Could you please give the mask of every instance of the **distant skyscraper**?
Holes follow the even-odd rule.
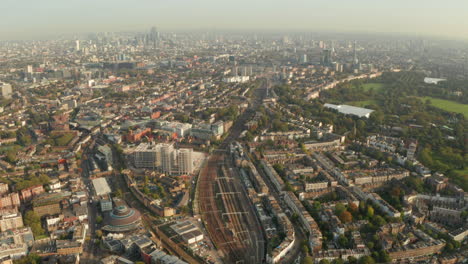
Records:
[[[76,40],[75,45],[76,45],[75,48],[76,51],[80,51],[80,41],[78,40]]]
[[[323,49],[325,46],[324,42],[323,41],[319,41],[319,48]]]
[[[356,41],[354,41],[353,46],[353,62],[354,66],[358,65],[359,63],[359,61],[357,57],[356,46]]]
[[[303,63],[307,63],[307,54],[303,54],[301,62]]]
[[[331,50],[325,49],[327,50],[323,50],[323,60],[322,58],[323,65],[328,66],[330,66],[332,63],[332,54]]]
[[[238,67],[237,66],[233,66],[232,72],[233,76],[238,76]]]
[[[247,66],[243,66],[245,67],[242,67],[242,76],[247,76],[248,74]]]
[[[148,36],[147,37],[146,43],[147,43],[154,46],[152,47],[156,47],[156,46],[160,39],[160,35],[156,27],[152,27]]]
[[[150,36],[151,40],[157,40],[157,39],[159,36],[159,34],[156,27],[152,27],[150,31]]]

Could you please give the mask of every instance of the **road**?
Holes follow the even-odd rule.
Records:
[[[80,257],[80,263],[86,264],[90,264],[99,263],[100,255],[99,249],[94,242],[96,231],[96,220],[98,213],[96,204],[97,200],[91,203],[88,201],[88,235],[89,239],[85,243],[83,247],[83,252]],[[90,143],[84,148],[81,163],[81,180],[88,195],[88,199],[91,199],[93,195],[92,192],[92,184],[89,171],[88,163],[86,160],[91,154],[89,150]]]

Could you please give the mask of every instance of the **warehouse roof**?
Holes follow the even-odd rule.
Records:
[[[370,114],[375,110],[358,107],[347,105],[337,105],[325,103],[327,104],[323,105],[327,108],[331,108],[336,110],[341,113],[346,114],[354,115],[356,116],[369,118]]]
[[[111,193],[111,190],[105,178],[97,178],[92,180],[93,186],[97,196],[105,195]]]

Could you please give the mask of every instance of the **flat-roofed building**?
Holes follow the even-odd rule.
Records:
[[[347,105],[338,105],[330,104],[326,103],[323,107],[328,108],[336,110],[340,113],[347,115],[353,115],[355,116],[369,118],[371,113],[375,110],[358,107]]]
[[[103,177],[101,178],[97,178],[92,180],[93,185],[96,195],[101,196],[111,193],[111,190],[108,184],[106,179]]]
[[[112,202],[109,197],[105,197],[107,198],[103,198],[100,200],[100,204],[101,210],[103,212],[113,211],[111,210],[113,209]]]
[[[70,197],[70,193],[45,193],[35,197],[32,202],[33,206],[33,210],[41,217],[45,215],[55,215],[61,213],[61,207],[60,205],[61,201],[68,197]]]
[[[0,259],[7,257],[14,259],[24,256],[28,253],[28,247],[32,246],[34,239],[33,234],[30,228],[26,227],[27,228],[21,228],[13,230],[9,230],[5,232],[0,232]]]
[[[185,243],[189,245],[203,240],[204,238],[203,233],[199,230],[200,229],[191,222],[187,220],[188,221],[180,221],[173,225],[171,225],[171,228],[183,239]]]
[[[63,255],[74,254],[78,254],[82,253],[82,244],[76,241],[70,240],[56,240],[56,244],[57,254]]]
[[[10,229],[15,229],[23,227],[23,223],[22,216],[18,211],[17,213],[5,215],[1,215],[0,218],[0,231],[3,232]]]

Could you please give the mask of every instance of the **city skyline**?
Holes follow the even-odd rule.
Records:
[[[96,2],[88,0],[67,2],[51,0],[45,2],[29,1],[27,5],[15,1],[7,0],[1,4],[7,11],[0,21],[0,39],[4,40],[49,38],[64,34],[81,34],[90,32],[109,31],[115,32],[128,31],[139,31],[155,25],[163,31],[198,30],[289,31],[323,31],[361,33],[400,33],[421,36],[432,36],[464,39],[468,38],[468,20],[463,11],[468,9],[468,2],[459,0],[452,1],[451,6],[436,0],[407,2],[401,0],[377,3],[368,0],[350,1],[335,1],[331,3],[323,1],[305,1],[301,0],[285,1],[270,1],[262,0],[251,2],[244,0],[233,2],[223,2],[210,0],[192,1],[183,0],[171,1],[140,1],[139,6],[132,2],[103,0]]]
[[[0,42],[0,264],[80,263],[87,264],[143,263],[148,264],[293,264],[464,263],[468,258],[468,16],[468,1],[377,0],[240,0],[236,1],[204,0],[43,0],[1,0]]]

